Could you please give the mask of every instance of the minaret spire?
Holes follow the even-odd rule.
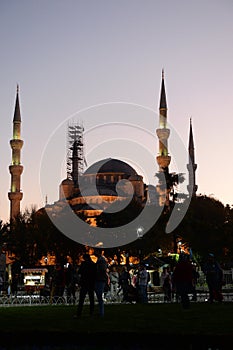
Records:
[[[12,161],[10,167],[9,165],[9,169],[11,176],[11,186],[9,194],[8,192],[8,197],[10,201],[10,220],[15,219],[20,213],[20,202],[23,198],[23,194],[21,191],[20,185],[21,175],[23,171],[23,167],[20,160],[21,156],[21,149],[23,146],[23,140],[21,140],[21,117],[19,99],[19,86],[17,83],[16,94],[16,98],[14,114],[13,121],[13,137],[10,141],[10,145],[12,150]]]
[[[167,127],[167,107],[166,96],[164,78],[164,70],[162,70],[162,74],[161,91],[160,95],[159,114],[159,129],[156,130],[158,138],[159,138],[159,156],[163,156],[163,162],[161,163],[161,159],[156,158],[159,165],[160,165],[160,162],[162,168],[167,167],[170,163],[170,158],[168,155],[168,146],[167,142],[170,132],[170,131]]]
[[[187,187],[189,193],[189,197],[195,197],[198,186],[196,185],[195,172],[197,168],[197,164],[195,164],[195,154],[194,143],[192,127],[192,120],[190,117],[190,122],[189,141],[188,149],[189,153],[189,164],[188,162],[187,167],[189,174],[189,184]]]
[[[159,154],[156,158],[159,166],[159,173],[164,173],[166,177],[169,173],[169,169],[168,169],[171,159],[168,153],[168,139],[171,131],[167,127],[167,107],[165,87],[164,76],[164,70],[162,70],[161,92],[160,93],[159,116],[159,127],[156,131],[157,136],[159,140]],[[169,189],[162,190],[163,186],[162,187],[163,178],[158,186],[157,190],[160,195],[159,201],[161,206],[169,202]]]
[[[162,71],[162,77],[161,88],[160,103],[160,110],[166,110],[167,112],[166,94],[165,91],[164,74],[164,68]]]
[[[16,98],[15,109],[13,121],[16,122],[21,122],[21,115],[20,111],[19,98],[19,86],[17,83],[16,94]]]

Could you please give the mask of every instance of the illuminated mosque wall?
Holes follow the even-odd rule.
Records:
[[[145,189],[145,185],[143,182],[143,177],[137,174],[137,172],[129,165],[121,160],[109,158],[97,162],[90,166],[83,174],[79,176],[78,184],[75,184],[74,180],[66,178],[60,183],[59,200],[52,205],[47,205],[46,210],[51,212],[55,215],[59,215],[66,206],[68,201],[71,208],[77,213],[82,213],[90,220],[92,225],[95,225],[95,218],[110,206],[114,201],[124,201],[130,198],[134,198],[135,200],[143,205],[146,199]]]

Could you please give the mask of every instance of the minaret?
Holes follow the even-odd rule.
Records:
[[[21,149],[23,145],[23,140],[21,140],[21,118],[19,100],[19,87],[17,84],[16,99],[15,108],[13,122],[13,138],[14,139],[10,140],[10,144],[12,151],[12,162],[10,166],[9,165],[9,169],[11,176],[11,183],[10,192],[8,193],[8,197],[10,201],[10,220],[15,219],[20,213],[20,202],[23,198],[23,194],[21,191],[20,185],[21,175],[23,171],[23,167],[21,164],[20,159],[21,153]]]
[[[195,164],[195,159],[194,144],[192,126],[192,121],[190,117],[190,123],[189,142],[188,150],[189,152],[189,164],[188,162],[187,167],[189,174],[189,184],[187,187],[189,193],[189,197],[196,197],[196,193],[198,186],[196,185],[195,172],[197,168],[197,164]]]
[[[159,205],[162,206],[169,203],[169,189],[163,184],[167,182],[165,177],[170,173],[168,168],[171,160],[171,158],[168,154],[168,139],[171,131],[167,127],[167,106],[165,89],[164,76],[164,70],[162,70],[162,75],[161,90],[159,110],[159,127],[156,131],[157,136],[159,140],[159,154],[156,158],[159,166],[159,173],[164,173],[163,181],[160,178],[160,184],[156,187],[159,194]]]

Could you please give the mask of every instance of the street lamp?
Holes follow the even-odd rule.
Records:
[[[139,226],[137,229],[137,236],[140,241],[141,241],[140,244],[141,245],[142,245],[142,241],[144,229],[142,226]],[[143,255],[143,251],[141,247],[138,250],[139,260],[141,263]]]
[[[139,226],[136,231],[137,233],[137,238],[139,238],[139,239],[143,237],[144,228],[141,226]]]

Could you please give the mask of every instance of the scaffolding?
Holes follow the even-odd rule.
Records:
[[[78,173],[78,175],[82,175],[84,171],[85,166],[87,165],[86,162],[84,154],[84,149],[83,136],[84,128],[82,124],[78,122],[68,122],[67,129],[67,178],[71,179],[72,181],[73,177],[72,174],[74,173]],[[78,169],[72,169],[73,167],[73,149],[75,140],[77,143],[77,152],[78,160],[77,165]]]

